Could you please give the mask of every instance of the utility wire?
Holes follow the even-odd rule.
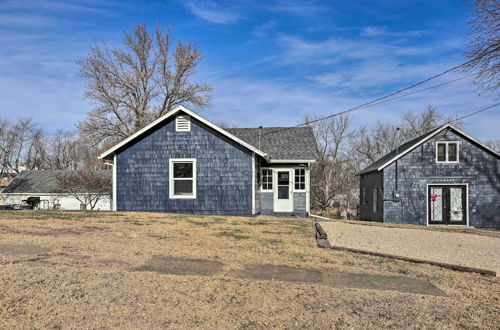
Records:
[[[281,131],[287,130],[293,128],[311,124],[331,118],[337,116],[345,114],[359,110],[368,106],[383,103],[382,101],[408,90],[412,89],[418,86],[426,83],[432,80],[463,67],[466,66],[475,61],[479,58],[490,53],[500,50],[500,46],[499,46],[489,51],[463,63],[455,66],[421,81],[413,84],[409,86],[396,91],[385,95],[365,103],[358,106],[354,107],[323,117],[308,121],[294,126],[288,127],[283,128],[269,132],[264,133],[260,135],[260,139],[261,138],[266,135],[277,133]],[[446,83],[441,83],[433,87],[432,86],[420,91],[423,91],[431,88],[435,88],[441,86]],[[450,83],[461,79],[455,79],[457,80],[446,82]],[[416,92],[407,94],[410,95],[414,94]],[[396,98],[400,98],[404,96],[400,96]],[[469,75],[471,76],[475,74]]]
[[[453,120],[449,121],[449,123],[453,123],[464,119],[480,113],[495,107],[499,105],[500,105],[500,102],[494,104],[476,111],[463,116],[457,118]]]

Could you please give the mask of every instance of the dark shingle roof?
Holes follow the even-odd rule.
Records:
[[[2,193],[54,193],[58,186],[57,178],[64,174],[70,173],[70,171],[62,170],[40,170],[38,171],[24,171],[14,178],[12,182],[6,187]],[[111,171],[101,171],[104,173],[111,176]]]
[[[227,131],[242,140],[267,154],[271,160],[315,160],[316,143],[312,129],[309,127],[263,127],[261,134],[261,142],[259,148],[259,128],[226,128]]]
[[[381,166],[398,155],[410,149],[419,143],[419,142],[437,131],[442,129],[442,126],[440,128],[433,130],[422,135],[401,145],[396,149],[393,150],[387,154],[383,156],[367,167],[358,173],[359,175],[364,174],[375,171]]]

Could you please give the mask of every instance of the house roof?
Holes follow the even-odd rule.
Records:
[[[244,147],[259,155],[270,162],[301,161],[313,162],[315,158],[314,152],[315,146],[314,136],[310,128],[278,128],[263,128],[267,132],[274,130],[281,129],[278,133],[268,134],[262,139],[259,149],[258,136],[258,128],[230,129],[224,129],[216,125],[199,115],[182,106],[178,106],[142,129],[117,144],[100,155],[99,158],[104,159],[109,159],[122,148],[136,139],[180,112],[183,112],[215,130]]]
[[[270,161],[289,160],[303,160],[310,161],[315,159],[315,151],[316,143],[312,128],[308,127],[264,127],[260,133],[261,137],[259,146],[259,128],[228,128],[227,131],[244,141],[258,148],[266,153]]]
[[[491,153],[500,159],[500,154],[482,143],[478,140],[467,134],[451,124],[446,124],[438,128],[428,132],[416,138],[401,145],[396,149],[383,156],[358,173],[358,175],[369,173],[375,171],[379,171],[414,149],[437,134],[446,129],[450,129],[482,148]]]
[[[38,171],[24,171],[14,178],[12,182],[4,189],[2,193],[7,194],[11,193],[46,194],[53,193],[56,191],[58,184],[57,178],[60,176],[71,172],[72,171],[60,170],[40,170]],[[111,171],[99,171],[107,175],[111,176]]]

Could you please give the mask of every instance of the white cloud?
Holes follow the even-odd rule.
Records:
[[[195,15],[209,22],[219,24],[232,24],[237,22],[242,19],[242,16],[238,14],[231,9],[226,5],[221,5],[215,2],[211,1],[200,1],[192,2],[186,2],[185,6]]]

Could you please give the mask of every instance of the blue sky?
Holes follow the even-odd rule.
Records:
[[[138,22],[152,27],[156,24],[171,28],[178,40],[199,44],[204,58],[198,69],[197,79],[214,87],[212,107],[202,114],[210,120],[241,126],[280,126],[298,124],[306,114],[321,116],[357,105],[435,74],[464,61],[463,50],[466,45],[468,12],[467,2],[452,0],[427,1],[409,0],[359,1],[180,1],[155,0],[147,1],[90,0],[86,1],[42,0],[0,0],[0,117],[14,120],[21,116],[32,116],[45,130],[70,129],[93,107],[90,101],[83,98],[84,82],[79,76],[75,59],[86,54],[93,43],[119,46],[124,31],[131,31]],[[494,94],[479,94],[469,78],[397,101],[367,108],[352,115],[355,125],[370,125],[379,120],[397,123],[403,111],[419,111],[429,104],[450,115],[463,115],[496,102]],[[481,139],[499,139],[500,107],[467,119],[463,129]],[[452,73],[433,82],[433,84],[460,77],[462,73]]]

